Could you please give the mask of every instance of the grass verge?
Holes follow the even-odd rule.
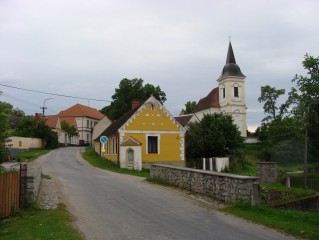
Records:
[[[18,158],[17,156],[18,161],[23,162],[28,162],[34,160],[40,156],[46,154],[52,150],[49,149],[33,149],[35,150],[31,150],[20,152],[18,154]]]
[[[141,170],[143,171],[138,171],[127,169],[123,169],[121,168],[116,164],[111,161],[101,157],[97,155],[92,147],[87,147],[83,153],[82,152],[82,157],[92,165],[92,166],[118,173],[127,174],[141,177],[148,178],[150,175],[150,171],[146,169]]]
[[[222,210],[223,211],[251,221],[260,224],[273,228],[291,235],[302,237],[308,239],[319,239],[319,230],[318,226],[319,220],[319,214],[316,212],[304,212],[293,210],[285,210],[277,209],[269,207],[262,205],[251,207],[250,205],[242,203],[237,203],[233,205]]]
[[[0,239],[20,240],[39,239],[53,240],[58,239],[67,239],[78,240],[83,239],[77,230],[70,225],[73,219],[66,211],[64,205],[60,205],[56,210],[37,210],[39,209],[26,210],[19,212],[16,216],[1,220],[0,223]]]

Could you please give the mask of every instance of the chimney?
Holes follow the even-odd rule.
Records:
[[[132,109],[134,109],[139,106],[140,106],[141,103],[139,99],[133,99],[131,103],[132,107]]]

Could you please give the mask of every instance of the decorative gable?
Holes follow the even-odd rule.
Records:
[[[141,144],[141,142],[140,142],[136,139],[131,136],[129,136],[120,143],[121,146],[140,146]]]
[[[158,100],[151,96],[143,105],[139,107],[139,108],[122,126],[118,131],[168,131],[181,132],[185,133],[185,130],[181,124],[177,121],[175,119],[165,108]]]

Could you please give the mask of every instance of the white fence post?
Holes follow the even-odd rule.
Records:
[[[206,168],[206,159],[204,158],[202,158],[203,164],[203,169],[205,172]]]
[[[212,171],[213,171],[213,169],[212,158],[209,158],[209,170]]]

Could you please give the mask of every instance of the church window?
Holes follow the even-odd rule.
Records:
[[[225,88],[221,89],[223,90],[223,98],[225,98]]]
[[[239,97],[239,93],[238,88],[236,85],[234,88],[234,97]]]

